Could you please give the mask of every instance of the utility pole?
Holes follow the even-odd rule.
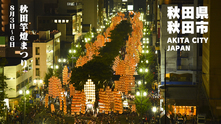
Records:
[[[165,62],[164,60],[165,67],[164,71],[165,70],[164,78],[165,92],[165,124],[166,124],[166,118],[167,120],[166,115],[167,117],[166,109],[167,105],[166,104],[166,89],[167,91],[166,86],[166,48],[165,50]]]

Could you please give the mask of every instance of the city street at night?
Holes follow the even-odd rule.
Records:
[[[220,10],[221,0],[0,0],[0,100],[0,124],[221,124],[221,53],[220,48],[221,44],[219,36],[221,15]]]

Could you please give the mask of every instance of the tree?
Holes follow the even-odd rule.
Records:
[[[115,58],[119,53],[120,49],[126,44],[126,39],[127,41],[128,34],[130,34],[132,30],[131,25],[127,20],[123,20],[122,22],[115,27],[115,29],[111,31],[111,36],[109,37],[111,40],[111,42],[106,42],[106,46],[105,46],[100,49],[99,50],[99,55],[97,56],[93,56],[93,59],[89,61],[85,64],[82,66],[78,67],[74,67],[72,71],[71,82],[74,83],[74,87],[78,90],[82,90],[84,85],[84,84],[89,76],[95,82],[96,88],[97,89],[102,88],[105,82],[110,82],[108,81],[112,78],[113,74],[112,66]]]
[[[5,90],[7,87],[7,83],[5,82],[6,76],[4,76],[4,67],[6,63],[7,65],[7,60],[4,58],[0,58],[0,121],[3,122],[4,120],[1,120],[1,116],[2,118],[3,119],[4,119],[5,115],[5,104],[4,100],[7,96],[7,93],[6,95]]]
[[[26,110],[25,108],[26,114],[30,113],[30,112],[32,109],[33,104],[28,101],[32,99],[28,98],[31,96],[28,94],[27,93],[24,97],[24,95],[22,96],[20,101],[19,102],[18,106],[18,110],[24,114],[24,106],[26,106]],[[28,87],[27,89],[29,89]],[[32,100],[34,100],[33,98]]]
[[[136,95],[135,100],[136,108],[138,113],[139,113],[142,117],[144,113],[148,111],[151,107],[152,104],[151,103],[148,97],[144,95],[143,94],[145,91],[147,95],[148,91],[149,90],[145,89],[145,88],[142,84],[139,88],[140,95],[138,95],[140,96]]]

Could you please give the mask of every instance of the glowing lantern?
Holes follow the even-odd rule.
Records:
[[[114,95],[114,111],[115,113],[119,112],[119,114],[122,114],[123,112],[123,106],[120,92],[119,91],[118,92],[116,88],[113,93]]]
[[[104,90],[104,89],[101,88],[99,92],[99,113],[102,113],[106,111],[106,99],[105,96],[106,98],[106,94]]]
[[[96,98],[95,95],[95,83],[94,85],[91,79],[88,79],[88,80],[84,86],[84,89],[86,97],[86,104],[94,104]]]
[[[55,112],[54,104],[51,104],[51,111],[52,113]]]
[[[48,108],[48,94],[46,94],[45,99],[45,108]]]
[[[132,106],[132,112],[136,112],[136,105],[134,103]]]
[[[63,80],[63,85],[69,84],[68,83],[68,69],[66,65],[63,70],[63,78],[62,76]]]
[[[75,113],[79,115],[80,114],[81,104],[81,92],[80,91],[76,91],[75,95],[72,100],[71,110],[71,114],[74,115]]]
[[[52,76],[49,80],[49,96],[53,96],[51,97],[55,98],[60,96],[60,92],[62,91],[62,88],[60,79],[56,78],[58,77]]]
[[[81,95],[81,113],[84,114],[85,114],[85,109],[86,103],[86,99],[85,95],[84,90],[82,90]]]
[[[106,89],[105,90],[105,91],[108,97],[107,98],[107,104],[108,112],[111,112],[111,104],[114,104],[114,98],[112,90],[108,85]]]
[[[63,96],[63,108],[64,106],[63,111],[65,116],[67,113],[67,107],[66,98],[64,94]]]
[[[69,85],[70,91],[70,96],[74,96],[75,94],[75,87],[71,84]]]

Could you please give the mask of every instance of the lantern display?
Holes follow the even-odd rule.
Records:
[[[84,90],[86,97],[86,104],[94,104],[96,98],[95,95],[95,84],[91,81],[93,80],[89,79],[88,80],[84,86]]]
[[[76,91],[75,95],[72,100],[71,110],[71,114],[74,115],[75,113],[79,115],[80,114],[81,104],[81,92],[80,91]]]
[[[49,80],[49,96],[53,96],[51,97],[55,98],[60,96],[60,92],[62,91],[62,87],[60,79],[57,78],[59,77],[52,76]]]
[[[64,94],[62,100],[63,98],[63,110],[65,116],[67,113],[67,107],[66,98]]]
[[[81,113],[84,114],[85,114],[86,104],[86,98],[84,90],[82,90],[81,95]]]
[[[70,91],[70,96],[74,96],[75,94],[75,87],[71,84],[69,85]]]
[[[120,61],[119,55],[116,57],[115,58],[114,63],[112,68],[115,72],[116,70],[116,68],[118,64]]]
[[[114,111],[115,113],[119,112],[119,114],[122,114],[123,112],[123,107],[121,95],[119,91],[116,90],[118,89],[114,89],[114,93],[113,91],[114,97]]]
[[[63,78],[62,76],[63,81],[63,85],[69,84],[68,83],[68,69],[66,65],[65,66],[63,70]]]
[[[108,113],[110,109],[110,106],[108,102],[108,97],[105,91],[103,98],[103,99],[105,106],[104,110],[105,114],[109,114]]]
[[[99,91],[99,113],[102,113],[106,111],[106,98],[107,96],[104,90],[104,89],[101,88]]]
[[[62,110],[62,97],[60,95],[59,99],[60,105],[59,103],[60,109],[61,112]]]
[[[45,99],[45,108],[48,108],[48,94],[46,94]]]
[[[60,109],[62,112],[62,100],[63,102],[65,97],[64,93],[64,89],[62,93],[61,91],[59,98],[60,105]]]
[[[129,36],[127,41],[126,42],[126,52],[125,56],[123,60],[118,60],[118,58],[115,58],[113,69],[114,70],[116,71],[116,75],[120,75],[120,77],[119,81],[115,81],[115,88],[121,91],[127,95],[129,90],[130,92],[132,89],[132,87],[135,87],[135,79],[133,76],[136,70],[136,66],[140,59],[139,57],[139,53],[142,51],[141,44],[140,39],[141,41],[142,35],[143,25],[142,21],[139,20],[140,13],[136,13],[133,18],[134,19],[130,18],[130,23],[131,21],[133,32],[132,30],[131,36]],[[112,21],[114,20],[113,18]]]
[[[125,76],[120,76],[119,81],[120,82],[119,86],[120,86],[118,90],[118,91],[125,92],[125,79],[124,81]]]
[[[112,24],[111,22],[110,27],[107,28],[105,34],[104,32],[104,36],[100,34],[98,35],[96,39],[98,40],[94,41],[94,43],[86,43],[85,48],[87,49],[86,54],[86,55],[82,57],[81,55],[76,62],[76,67],[82,66],[86,63],[92,59],[93,55],[97,56],[98,54],[99,56],[99,52],[98,52],[101,47],[105,46],[105,42],[111,42],[111,39],[107,38],[110,37],[111,32],[116,26],[118,24],[123,20],[127,19],[123,17],[126,16],[122,13],[118,13],[118,15],[112,18]]]
[[[105,91],[108,97],[107,98],[108,103],[107,101],[108,110],[110,112],[111,112],[112,106],[110,105],[114,104],[114,98],[112,90],[108,85],[107,88],[106,87]]]
[[[67,83],[69,84],[71,80],[70,80],[72,72],[72,70],[69,74],[68,72],[68,78]]]
[[[54,104],[51,104],[51,111],[52,113],[55,112]]]
[[[132,106],[132,112],[136,112],[136,105],[134,103]]]

